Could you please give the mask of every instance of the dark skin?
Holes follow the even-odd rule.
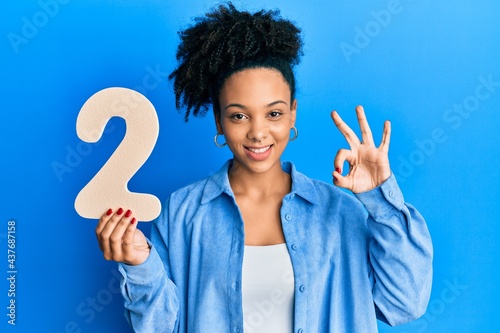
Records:
[[[278,71],[260,68],[241,71],[234,74],[227,80],[222,88],[219,98],[221,109],[216,121],[218,133],[224,134],[226,141],[234,156],[233,165],[229,173],[230,183],[243,219],[246,245],[267,245],[283,243],[285,239],[281,225],[280,210],[282,199],[291,189],[291,177],[281,169],[280,158],[288,142],[291,128],[295,123],[297,101],[291,101],[289,86]],[[358,193],[371,190],[383,183],[391,174],[388,157],[390,134],[390,123],[385,121],[381,144],[376,148],[363,108],[358,106],[356,111],[362,135],[361,141],[354,132],[340,117],[335,110],[331,114],[334,123],[350,145],[350,149],[340,149],[334,159],[333,184]],[[96,234],[100,247],[106,259],[138,266],[148,258],[150,250],[143,233],[138,229],[132,212],[128,213],[122,210],[103,214],[96,228]],[[350,170],[343,176],[342,167],[345,160],[350,164]]]
[[[221,107],[220,117],[216,117],[216,123],[219,133],[223,133],[227,144],[233,155],[233,163],[229,175],[230,183],[243,219],[246,245],[271,245],[285,242],[280,219],[280,211],[282,199],[291,189],[291,176],[282,170],[280,158],[289,141],[290,129],[295,123],[296,100],[291,102],[291,91],[279,72],[267,69],[254,69],[240,72],[233,75],[226,81],[220,93],[219,99]]]

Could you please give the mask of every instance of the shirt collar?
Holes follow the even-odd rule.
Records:
[[[223,193],[225,193],[234,199],[234,195],[229,182],[228,173],[230,167],[232,163],[232,159],[230,159],[214,174],[208,178],[204,188],[201,200],[201,204],[205,204],[214,199]],[[297,171],[293,163],[288,161],[284,161],[281,163],[283,171],[291,174],[292,182],[292,187],[291,192],[286,196],[292,196],[297,195],[309,202],[313,204],[317,204],[318,200],[314,185],[312,180],[303,174]]]
[[[230,197],[234,197],[229,181],[228,172],[232,162],[232,159],[230,159],[214,174],[208,178],[203,190],[203,194],[201,200],[201,204],[205,204],[217,197],[223,193],[227,193]]]

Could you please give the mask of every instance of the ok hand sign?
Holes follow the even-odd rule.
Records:
[[[388,153],[390,138],[390,122],[385,120],[381,144],[377,148],[374,144],[373,137],[362,106],[357,106],[356,111],[358,120],[362,135],[362,142],[354,132],[341,118],[336,111],[331,112],[331,116],[335,124],[346,139],[351,149],[340,149],[337,153],[334,162],[335,171],[332,173],[334,184],[340,187],[348,189],[355,193],[365,192],[375,188],[384,182],[391,174],[388,157]],[[344,177],[342,174],[342,168],[345,160],[350,164],[349,172]]]

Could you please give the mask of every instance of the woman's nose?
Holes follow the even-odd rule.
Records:
[[[247,138],[255,142],[259,142],[267,138],[268,129],[264,122],[259,120],[252,120],[250,128],[247,134]]]

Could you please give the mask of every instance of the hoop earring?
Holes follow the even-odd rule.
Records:
[[[227,143],[225,142],[222,144],[218,143],[218,138],[220,134],[221,133],[217,133],[214,138],[214,142],[217,147],[221,148],[227,145]]]
[[[295,141],[293,140],[297,139],[298,135],[298,131],[296,127],[294,126],[290,129],[294,131],[294,135],[293,137],[288,140],[290,141]]]

